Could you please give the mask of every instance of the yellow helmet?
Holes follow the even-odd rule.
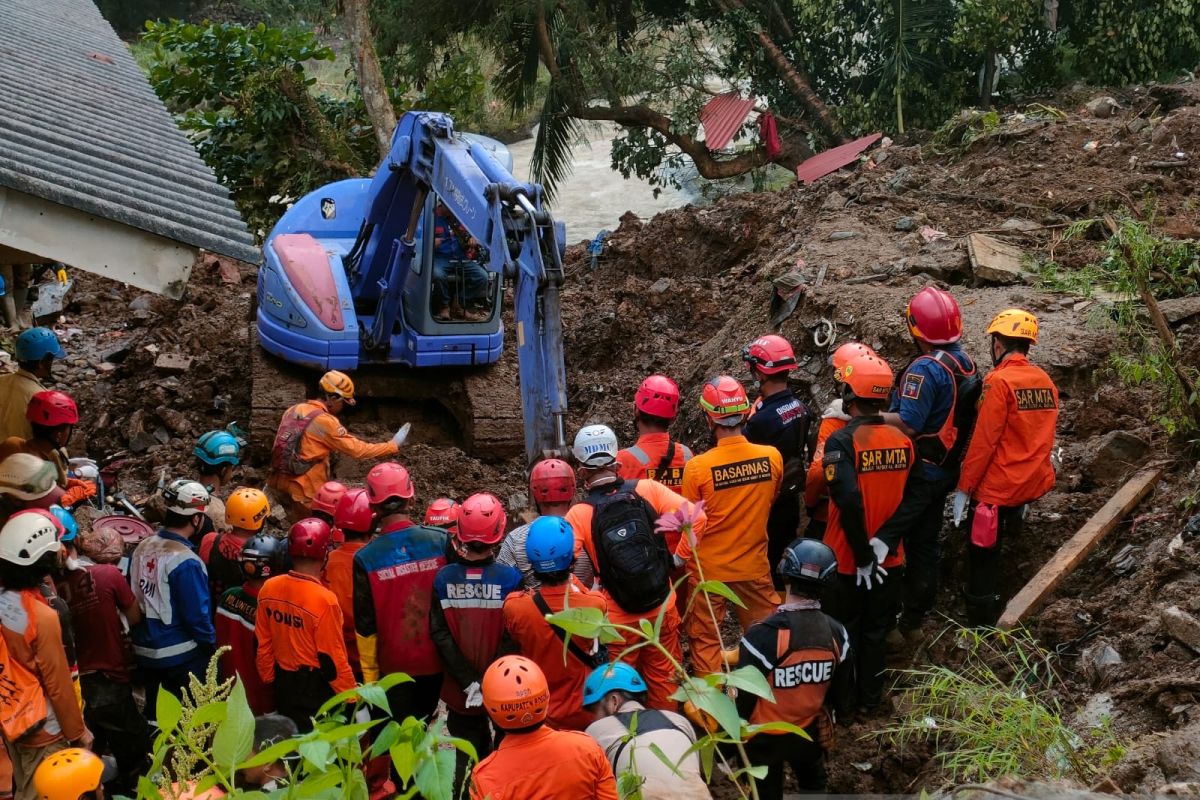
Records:
[[[33,777],[34,788],[40,800],[76,800],[86,793],[93,792],[100,786],[105,764],[100,758],[88,750],[77,748],[69,748],[52,753],[37,767]]]
[[[235,490],[226,502],[226,520],[229,525],[242,530],[257,531],[261,529],[270,511],[270,506],[266,495],[260,490],[247,487],[242,487]]]
[[[1012,308],[1000,312],[992,321],[987,329],[987,335],[996,334],[1011,338],[1030,340],[1032,344],[1037,344],[1038,327],[1037,318],[1031,313],[1020,309]]]
[[[351,406],[355,404],[354,396],[355,392],[354,384],[350,377],[343,372],[332,370],[323,375],[319,383],[320,389],[327,394],[339,397]]]

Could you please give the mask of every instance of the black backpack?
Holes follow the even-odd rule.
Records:
[[[592,538],[597,562],[595,566],[604,588],[625,612],[644,613],[658,608],[671,595],[670,570],[672,560],[663,536],[654,531],[655,515],[644,499],[635,492],[637,481],[625,481],[617,490],[610,493],[593,492],[585,501],[593,506]]]

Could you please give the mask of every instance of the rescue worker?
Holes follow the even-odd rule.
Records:
[[[804,488],[808,439],[813,416],[807,405],[793,394],[788,385],[788,374],[798,366],[791,344],[781,336],[770,334],[759,337],[742,349],[742,358],[759,391],[743,429],[744,436],[750,443],[775,447],[783,458],[784,472],[778,496],[772,505],[767,521],[768,547],[767,557],[769,566],[777,565],[784,550],[798,535],[800,524],[800,503]],[[784,588],[784,581],[775,575],[773,584],[777,590]]]
[[[436,320],[444,323],[456,318],[476,323],[490,318],[490,309],[486,309],[489,280],[487,272],[478,262],[479,243],[469,236],[440,198],[435,205],[434,228],[434,267],[431,310]],[[459,292],[454,292],[450,286],[454,281],[459,283]]]
[[[389,441],[375,444],[364,442],[349,434],[336,417],[347,406],[355,405],[353,382],[345,373],[329,370],[319,381],[320,397],[297,404],[284,413],[273,444],[268,484],[277,494],[292,522],[306,515],[318,489],[327,481],[331,455],[335,451],[358,460],[381,458],[396,454],[405,442],[411,426],[406,422]]]
[[[206,534],[201,541],[198,553],[206,566],[213,598],[220,598],[226,589],[241,585],[246,576],[243,570],[242,551],[245,544],[262,530],[270,511],[270,506],[266,495],[258,489],[247,487],[240,487],[231,494],[226,504],[225,517],[229,529]]]
[[[1007,309],[996,316],[987,329],[994,369],[985,377],[975,430],[964,458],[953,503],[954,522],[956,527],[967,513],[969,534],[966,600],[970,626],[995,626],[1002,605],[999,590],[1002,541],[1020,534],[1027,505],[1054,488],[1055,470],[1050,458],[1054,442],[1059,406],[1058,389],[1045,371],[1029,362],[1028,349],[1037,342],[1038,324],[1035,315],[1020,309]]]
[[[767,560],[768,539],[767,521],[773,504],[780,491],[784,471],[782,455],[774,447],[749,443],[742,428],[751,405],[741,383],[729,376],[717,376],[704,385],[700,402],[716,446],[692,459],[685,468],[683,495],[693,502],[703,501],[708,522],[704,537],[698,544],[688,588],[691,604],[686,625],[693,671],[699,676],[720,672],[723,662],[720,628],[728,613],[725,597],[711,593],[695,597],[695,588],[701,579],[723,581],[740,599],[745,607],[733,606],[743,630],[769,615],[778,602]]]
[[[647,686],[637,671],[626,663],[618,661],[596,667],[588,677],[583,689],[583,705],[595,718],[586,731],[603,749],[616,777],[630,772],[636,779],[637,796],[645,800],[710,800],[711,795],[702,775],[699,753],[693,749],[696,739],[693,727],[686,717],[671,711],[645,708]]]
[[[530,495],[539,516],[564,517],[570,508],[576,493],[576,474],[568,463],[559,459],[545,459],[535,464],[530,473],[529,483]],[[497,556],[497,560],[515,567],[522,574],[522,588],[534,589],[539,586],[539,578],[526,556],[527,550],[526,545],[531,523],[516,527],[505,537]],[[577,556],[573,569],[575,575],[583,586],[591,587],[594,580],[594,569],[586,552]]]
[[[31,454],[22,452],[13,454],[0,461],[0,519],[27,508],[47,508],[59,502],[65,492],[56,484],[57,471],[53,464]]]
[[[634,446],[620,450],[617,456],[620,467],[620,477],[625,480],[648,479],[662,483],[677,493],[681,492],[683,467],[693,454],[687,446],[672,439],[668,429],[678,413],[680,394],[677,384],[665,375],[650,375],[639,385],[634,398],[634,421],[638,436]]]
[[[617,800],[618,796],[612,769],[599,745],[584,733],[572,731],[557,731],[545,724],[549,700],[548,682],[539,667],[527,657],[511,655],[498,659],[489,666],[482,681],[484,707],[495,725],[507,733],[495,751],[474,767],[471,800],[560,800]]]
[[[334,550],[341,547],[345,540],[342,530],[335,524],[335,514],[337,505],[342,496],[346,493],[348,487],[337,481],[326,481],[318,490],[309,508],[308,515],[326,521],[331,527],[332,542]]]
[[[495,561],[495,553],[505,532],[507,518],[501,502],[493,495],[484,493],[470,496],[462,503],[457,529],[450,538],[456,558],[438,571],[434,583],[435,601],[432,605],[430,619],[431,633],[445,670],[440,697],[447,707],[446,726],[448,734],[470,742],[481,759],[494,750],[494,738],[487,716],[482,707],[483,699],[480,684],[485,669],[498,656],[515,650],[505,630],[503,608],[505,598],[519,586],[520,575],[514,567]],[[456,750],[455,794],[459,794],[466,779],[467,757]]]
[[[326,563],[323,579],[325,584],[334,594],[342,611],[343,619],[343,635],[350,664],[357,681],[362,679],[360,659],[354,621],[353,582],[353,564],[355,555],[370,541],[375,522],[375,515],[372,509],[365,489],[356,488],[345,491],[339,499],[335,510],[333,527],[342,532],[344,543],[331,551]]]
[[[259,753],[278,743],[297,736],[299,731],[295,723],[290,719],[280,714],[270,713],[254,716],[253,746],[247,759],[251,760]],[[273,792],[281,787],[281,782],[286,783],[289,776],[287,767],[282,758],[271,762],[237,770],[234,776],[235,788],[245,791]]]
[[[33,775],[33,787],[38,800],[103,800],[106,796],[103,784],[105,765],[102,759],[89,750],[80,748],[67,748],[53,753],[38,765]]]
[[[426,509],[424,517],[424,525],[439,528],[452,535],[457,532],[457,529],[461,507],[459,503],[451,498],[441,497],[434,500]]]
[[[805,503],[808,520],[805,537],[823,539],[828,512],[828,494],[822,464],[825,442],[832,433],[844,427],[851,419],[844,411],[840,394],[840,385],[843,381],[843,370],[850,357],[859,354],[877,355],[874,350],[861,342],[847,342],[836,349],[830,357],[830,364],[833,368],[835,390],[838,394],[827,406],[822,413],[813,452],[813,457],[806,474]]]
[[[35,768],[47,755],[71,746],[90,748],[94,738],[85,725],[71,677],[59,615],[47,602],[40,588],[57,565],[60,555],[59,524],[48,511],[37,509],[16,513],[0,529],[0,631],[6,648],[4,713],[0,728],[12,765],[13,795],[20,800],[32,800],[37,796],[32,784]]]
[[[331,544],[330,528],[323,520],[308,518],[294,524],[289,531],[287,551],[293,566],[289,572],[268,579],[259,592],[255,629],[258,642],[257,669],[262,682],[273,687],[276,710],[294,721],[301,732],[313,730],[312,718],[323,703],[335,694],[354,688],[356,684],[347,659],[343,637],[341,611],[335,596],[321,584],[320,578]]]
[[[193,451],[196,461],[197,480],[210,492],[210,502],[207,514],[213,524],[214,531],[223,531],[227,529],[225,518],[225,503],[216,494],[232,481],[234,468],[240,463],[241,445],[237,437],[225,430],[211,430],[200,436]]]
[[[940,539],[947,497],[955,485],[963,450],[973,427],[980,383],[975,364],[959,344],[963,329],[960,308],[951,293],[928,286],[911,298],[906,310],[907,325],[918,352],[901,375],[884,420],[902,431],[915,444],[920,461],[915,480],[894,523],[902,529],[908,561],[904,583],[903,608],[898,627],[907,638],[917,631],[936,601],[941,552]]]
[[[607,604],[610,622],[637,629],[643,619],[654,625],[663,603],[669,604],[662,616],[659,640],[663,647],[681,661],[680,620],[670,579],[671,569],[684,566],[693,556],[690,537],[679,535],[673,551],[656,523],[661,516],[682,511],[694,517],[692,532],[697,540],[705,534],[706,513],[660,483],[649,480],[623,481],[619,476],[618,441],[610,427],[592,424],[579,430],[572,447],[585,493],[583,500],[572,507],[564,517],[576,536],[576,553],[586,552],[594,565],[599,586]],[[674,709],[677,703],[669,698],[678,688],[679,677],[670,659],[655,647],[628,649],[644,639],[635,633],[622,633],[623,641],[613,645],[612,653],[638,669],[649,687],[649,705],[654,708]]]
[[[859,709],[869,714],[880,704],[883,685],[884,643],[900,609],[900,572],[904,565],[904,551],[899,530],[886,534],[882,529],[900,505],[916,467],[915,444],[898,428],[885,423],[881,414],[893,385],[893,370],[879,357],[866,354],[853,355],[843,370],[842,401],[851,422],[827,438],[822,462],[830,498],[828,522],[824,541],[836,555],[838,574],[830,592],[830,614],[845,625],[857,657],[857,682],[855,700]]]
[[[33,394],[28,404],[26,417],[33,433],[27,438],[9,437],[0,444],[0,461],[17,452],[29,453],[53,464],[57,470],[56,483],[65,491],[68,487],[69,456],[65,448],[79,419],[76,404],[70,396],[60,391],[44,391]],[[69,508],[90,495],[81,490],[59,502]],[[85,481],[73,480],[69,483],[72,488],[86,486]]]
[[[14,353],[18,368],[16,372],[0,375],[0,441],[9,437],[30,438],[32,430],[26,416],[29,401],[35,393],[47,390],[52,374],[52,366],[55,360],[65,358],[65,353],[55,333],[48,328],[38,327],[25,330],[16,339]]]
[[[369,682],[394,672],[404,672],[413,679],[387,690],[391,717],[399,723],[409,716],[424,720],[436,712],[443,678],[442,666],[431,635],[429,622],[434,593],[433,584],[438,571],[447,563],[448,537],[441,529],[414,524],[410,516],[415,490],[407,470],[395,461],[373,466],[366,478],[366,493],[378,520],[378,535],[353,556],[353,604],[360,659],[364,680]]]
[[[744,746],[750,764],[769,768],[765,777],[756,781],[760,800],[782,800],[785,762],[791,766],[802,793],[823,793],[826,789],[825,757],[833,742],[833,719],[828,707],[836,702],[835,679],[844,688],[848,671],[841,668],[851,650],[846,628],[821,610],[821,596],[837,570],[837,559],[830,547],[818,541],[803,538],[795,540],[784,552],[776,571],[786,579],[786,598],[773,615],[749,628],[740,641],[738,666],[760,669],[772,690],[772,701],[744,691],[736,698],[740,715],[754,725],[782,722],[804,729],[806,736],[782,731],[765,731],[752,737]]]
[[[593,719],[580,705],[579,700],[586,677],[594,666],[608,661],[607,649],[595,639],[584,639],[546,621],[546,615],[560,612],[567,608],[595,608],[606,614],[608,609],[604,596],[583,586],[572,572],[575,561],[575,536],[569,524],[559,516],[542,516],[532,522],[525,542],[526,558],[537,584],[512,593],[505,599],[503,613],[507,632],[522,654],[536,663],[547,679],[550,694],[547,723],[557,730],[583,730]]]
[[[262,587],[267,579],[286,572],[286,543],[273,536],[260,533],[247,540],[240,553],[239,562],[244,578],[240,585],[230,587],[216,598],[215,630],[217,646],[231,648],[220,655],[220,671],[224,680],[237,675],[242,682],[250,708],[256,716],[273,712],[275,705],[272,688],[261,680],[257,668],[258,642],[255,635],[258,601]]]
[[[195,551],[194,539],[204,524],[209,495],[206,489],[195,481],[176,479],[162,491],[166,515],[159,530],[139,543],[130,558],[130,584],[143,612],[143,620],[131,633],[135,657],[142,672],[148,698],[156,698],[160,687],[179,697],[190,675],[203,676],[216,645],[208,577],[204,564]],[[147,714],[154,714],[155,704],[147,702]]]

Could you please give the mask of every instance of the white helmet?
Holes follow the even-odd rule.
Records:
[[[607,425],[589,425],[580,429],[574,440],[572,452],[578,463],[585,468],[602,468],[610,466],[616,461],[619,445],[615,434]]]
[[[59,529],[50,513],[39,510],[27,510],[14,514],[0,529],[0,560],[20,566],[32,565],[47,553],[55,552],[59,547]]]
[[[209,493],[202,484],[195,481],[184,479],[176,479],[163,489],[163,496],[168,511],[185,516],[206,512],[210,499]]]
[[[53,464],[29,453],[14,453],[0,462],[0,494],[6,494],[27,501],[40,499],[50,493],[56,486],[57,470]]]

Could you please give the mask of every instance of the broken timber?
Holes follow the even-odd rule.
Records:
[[[1062,582],[1098,545],[1103,538],[1116,527],[1119,521],[1145,498],[1165,469],[1166,463],[1157,463],[1146,466],[1138,472],[1058,550],[1054,556],[1009,602],[997,625],[1001,629],[1013,629],[1044,603],[1046,599]]]

